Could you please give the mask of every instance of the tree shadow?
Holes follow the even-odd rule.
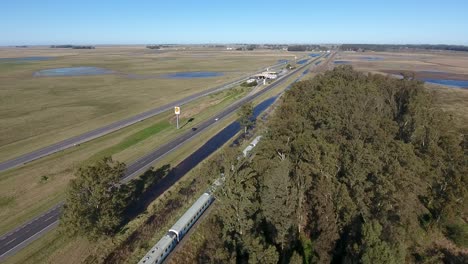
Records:
[[[195,118],[192,117],[188,119],[185,124],[180,127],[181,128],[185,127],[185,126],[194,121]]]
[[[170,164],[166,164],[157,169],[151,168],[139,177],[131,180],[130,182],[126,184],[127,200],[127,204],[126,208],[124,212],[125,218],[125,223],[126,223],[140,214],[145,211],[148,206],[151,202],[162,194],[166,189],[159,186],[160,181],[167,175],[170,170]]]

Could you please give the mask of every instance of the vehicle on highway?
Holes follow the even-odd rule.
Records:
[[[216,121],[217,121],[220,119],[218,118],[213,119]]]

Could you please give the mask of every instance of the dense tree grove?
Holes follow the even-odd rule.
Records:
[[[226,152],[223,161],[215,173],[224,172],[226,184],[217,192],[218,206],[210,231],[198,257],[201,262],[274,263],[466,263],[467,232],[466,213],[468,177],[467,152],[463,149],[462,138],[451,125],[448,116],[434,107],[431,96],[419,81],[408,79],[401,80],[380,75],[368,75],[354,71],[350,66],[340,66],[313,79],[297,83],[284,96],[281,104],[267,123],[267,129],[252,159],[240,158],[237,153]]]
[[[327,48],[319,45],[289,45],[287,49],[289,51],[304,51],[321,50],[327,50]]]
[[[95,47],[94,46],[84,45],[51,45],[50,48],[64,48],[81,49],[95,49]]]

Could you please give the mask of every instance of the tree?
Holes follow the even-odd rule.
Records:
[[[77,172],[76,178],[71,180],[68,188],[66,201],[61,219],[61,224],[69,235],[80,235],[88,238],[94,240],[103,235],[108,236],[113,234],[121,223],[123,219],[123,212],[126,198],[125,187],[120,185],[119,181],[124,174],[126,169],[126,165],[107,157],[91,166],[80,168]]]
[[[372,264],[377,263],[382,264],[389,263],[403,263],[405,259],[400,259],[397,252],[395,252],[388,242],[385,241],[380,238],[382,231],[382,226],[376,221],[374,220],[367,223],[364,223],[362,229],[362,239],[360,247],[361,254],[361,263],[366,264]]]
[[[267,235],[277,244],[279,245],[283,253],[288,249],[291,241],[291,233],[294,232],[295,214],[297,209],[296,204],[297,190],[289,176],[290,166],[289,161],[285,160],[271,165],[270,169],[261,175],[264,175],[262,182],[261,193],[261,201],[262,215],[264,216],[265,220],[271,227]]]
[[[285,263],[296,252],[300,252],[305,262],[334,263],[395,263],[429,261],[434,258],[448,262],[455,258],[454,244],[447,243],[444,233],[456,243],[463,244],[467,237],[455,223],[466,224],[468,174],[466,141],[454,127],[447,115],[434,105],[433,98],[421,82],[408,78],[401,80],[384,76],[356,72],[349,66],[340,66],[313,79],[296,83],[281,99],[281,104],[269,119],[260,145],[256,147],[254,160],[231,157],[225,166],[226,182],[219,200],[221,204],[219,217],[229,251],[234,253],[238,263],[262,261],[274,260],[276,253]],[[244,119],[243,127],[248,128],[249,114],[238,114]],[[300,261],[296,254],[295,261]]]
[[[255,124],[254,109],[252,102],[242,105],[238,113],[238,121],[240,124],[244,129],[244,134],[246,134],[248,129],[252,127]]]

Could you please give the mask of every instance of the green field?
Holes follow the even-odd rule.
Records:
[[[50,208],[59,201],[63,200],[67,183],[73,176],[75,169],[102,157],[111,155],[116,159],[128,164],[145,154],[190,129],[243,96],[250,91],[245,88],[234,88],[229,90],[201,98],[182,107],[181,123],[183,127],[179,130],[175,130],[175,121],[172,111],[166,112],[95,140],[82,144],[78,147],[72,148],[29,163],[24,166],[0,173],[0,223],[0,233],[4,233]],[[190,123],[186,123],[190,119],[194,119]]]
[[[9,48],[0,48],[0,58],[10,57],[51,56],[51,60],[23,62],[0,61],[0,135],[0,161],[6,160],[50,144],[96,128],[204,90],[218,86],[275,63],[280,59],[290,59],[294,54],[285,52],[273,51],[235,52],[230,51],[202,49],[155,51],[141,47],[99,47],[94,50],[81,50],[38,48],[19,49]],[[111,70],[116,73],[105,75],[68,77],[33,77],[34,73],[39,70],[75,66],[88,66],[99,67]],[[224,76],[209,78],[181,79],[163,79],[159,75],[181,71],[210,71],[223,72]]]

